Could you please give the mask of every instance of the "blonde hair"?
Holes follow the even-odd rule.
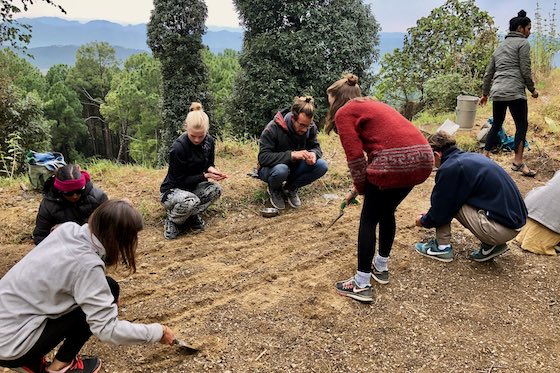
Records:
[[[204,112],[202,104],[198,102],[192,102],[189,109],[189,112],[184,122],[184,129],[186,130],[190,129],[197,130],[204,129],[205,133],[207,133],[209,129],[209,120],[208,115]]]
[[[328,87],[326,92],[334,98],[334,102],[330,106],[326,118],[326,133],[329,134],[334,129],[336,133],[336,130],[334,119],[336,112],[349,101],[355,98],[363,96],[358,82],[358,77],[352,73],[343,74],[343,77]]]
[[[303,96],[299,97],[297,95],[294,99],[293,104],[291,108],[292,113],[294,118],[297,119],[300,113],[304,114],[308,117],[313,118],[314,114],[315,108],[314,100],[312,96]]]

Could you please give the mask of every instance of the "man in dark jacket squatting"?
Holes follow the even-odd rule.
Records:
[[[315,107],[312,97],[296,97],[291,108],[277,113],[273,120],[267,124],[260,137],[258,160],[258,177],[267,183],[271,204],[278,209],[285,209],[285,197],[292,208],[298,208],[302,205],[298,194],[298,189],[313,182],[323,176],[328,170],[327,162],[321,158],[323,153],[317,140],[317,128],[313,121]]]
[[[435,164],[438,169],[431,197],[431,207],[427,213],[421,214],[416,218],[416,225],[425,228],[436,228],[436,237],[426,243],[416,243],[415,248],[418,253],[444,262],[450,262],[454,259],[451,241],[451,222],[454,217],[481,241],[480,249],[470,254],[470,259],[481,262],[489,260],[508,251],[507,242],[515,237],[520,229],[526,224],[527,210],[522,197],[514,181],[498,164],[481,154],[464,152],[457,148],[455,139],[441,130],[430,137],[429,142],[434,152]]]

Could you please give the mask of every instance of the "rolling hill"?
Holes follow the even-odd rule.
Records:
[[[41,17],[37,18],[21,18],[17,21],[32,25],[32,39],[28,47],[28,51],[33,57],[28,60],[43,71],[58,63],[73,65],[77,48],[81,45],[95,41],[104,41],[114,46],[119,59],[123,60],[132,54],[144,51],[150,52],[146,39],[147,24],[125,25],[102,20],[97,20],[86,22],[73,21],[55,17]],[[213,53],[219,53],[227,49],[241,50],[243,39],[243,29],[224,28],[209,26],[207,32],[203,37],[203,41]],[[402,46],[404,33],[380,33],[380,56]]]

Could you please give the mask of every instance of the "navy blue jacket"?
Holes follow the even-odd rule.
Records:
[[[485,211],[488,218],[510,229],[517,229],[525,226],[527,215],[527,210],[522,197],[514,181],[498,164],[482,154],[464,152],[453,146],[444,152],[441,163],[436,175],[435,184],[431,197],[431,208],[421,219],[422,226],[427,228],[440,227],[450,222],[459,211],[463,205],[467,204],[477,209]]]

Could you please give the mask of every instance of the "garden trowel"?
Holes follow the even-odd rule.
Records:
[[[345,200],[341,203],[338,215],[327,227],[325,230],[326,231],[327,231],[344,215],[345,209],[347,206],[349,201]],[[351,204],[356,204],[359,202],[353,197],[350,201]]]
[[[173,341],[173,345],[178,346],[178,350],[183,353],[188,355],[192,355],[197,353],[201,350],[198,348],[196,348],[188,344],[183,340],[175,338]]]

